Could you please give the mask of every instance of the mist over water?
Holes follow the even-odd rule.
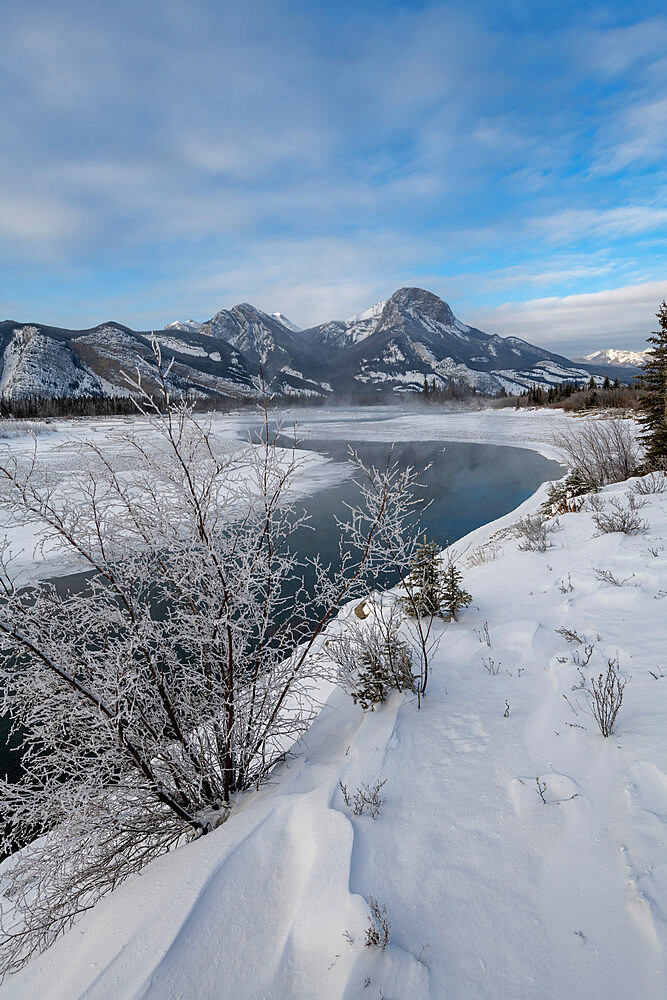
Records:
[[[349,447],[353,448],[365,465],[384,466],[389,455],[402,467],[410,466],[419,469],[432,465],[421,477],[423,505],[421,529],[442,546],[454,542],[472,530],[511,511],[531,495],[543,482],[563,476],[563,466],[530,450],[515,447],[440,441],[402,442],[392,445],[383,442],[335,441],[314,438],[299,441],[298,447],[328,455],[336,462],[349,462]],[[345,517],[345,502],[353,502],[359,494],[354,483],[347,479],[338,485],[322,489],[302,503],[317,523],[317,538],[313,540],[313,547],[327,561],[336,557],[337,547],[334,516]],[[290,438],[278,438],[278,444],[291,446]]]

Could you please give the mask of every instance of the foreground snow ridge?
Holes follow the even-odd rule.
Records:
[[[421,712],[413,698],[396,694],[375,712],[365,714],[337,689],[332,692],[315,724],[268,786],[242,799],[224,827],[158,861],[102,901],[51,949],[0,988],[2,1000],[44,996],[54,1000],[174,1000],[178,998],[260,1000],[485,1000],[585,998],[589,1000],[665,1000],[667,950],[667,662],[665,658],[667,493],[647,494],[641,514],[649,526],[635,534],[600,534],[591,511],[562,515],[545,552],[523,550],[509,526],[544,500],[544,488],[519,510],[457,542],[456,551],[474,601],[457,622],[445,626]],[[615,734],[604,740],[589,712],[584,687],[605,668],[616,657],[627,683]],[[351,789],[385,780],[381,814],[356,816],[344,803],[339,781]],[[384,904],[391,927],[386,950],[364,946],[371,897]],[[632,481],[602,491],[601,503],[624,502]]]

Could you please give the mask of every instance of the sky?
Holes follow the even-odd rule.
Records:
[[[406,284],[428,288],[448,301],[458,318],[492,333],[515,335],[573,357],[601,347],[642,348],[667,288],[667,16],[663,3],[471,0],[455,3],[307,0],[158,0],[93,4],[66,0],[3,0],[0,14],[0,317],[81,328],[112,319],[137,329],[158,328],[175,319],[207,319],[220,309],[246,300],[267,311],[281,311],[302,327],[358,313]]]

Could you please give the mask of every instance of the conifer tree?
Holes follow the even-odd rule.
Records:
[[[435,542],[427,542],[426,538],[417,550],[410,567],[410,572],[407,579],[409,594],[404,600],[405,607],[409,614],[421,617],[441,615],[443,594],[443,574],[439,564],[438,555],[438,547]]]
[[[472,601],[472,596],[462,588],[463,575],[451,558],[443,575],[442,604],[444,615],[448,620],[457,620],[458,612],[469,605]]]
[[[661,327],[650,335],[647,342],[653,346],[649,350],[639,381],[642,392],[639,402],[641,413],[639,421],[643,426],[641,441],[645,448],[647,463],[652,466],[660,465],[667,460],[667,301],[663,301],[656,315]]]

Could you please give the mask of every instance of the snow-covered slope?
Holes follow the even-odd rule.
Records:
[[[291,331],[296,333],[300,332],[301,328],[288,319],[285,315],[280,312],[274,312],[269,315],[279,322],[287,329]]]
[[[0,323],[0,390],[4,396],[15,399],[28,396],[128,395],[128,388],[124,373],[134,376],[139,369],[145,384],[157,387],[156,365],[151,344],[152,333],[133,331],[117,323],[109,322],[87,330],[69,330],[39,325],[19,325],[10,321]],[[163,350],[165,360],[175,359],[168,378],[170,388],[176,392],[186,391],[203,396],[215,395],[234,396],[253,394],[252,378],[257,369],[229,344],[172,325],[167,331],[158,331],[155,335]]]
[[[596,351],[579,359],[575,359],[575,361],[580,360],[592,364],[610,365],[616,367],[641,367],[644,363],[649,350],[638,351],[620,350],[610,348]]]
[[[15,328],[5,342],[0,373],[0,395],[7,398],[18,399],[33,396],[67,396],[78,397],[88,395],[96,396],[103,395],[108,386],[92,371],[63,343],[45,336],[37,327],[29,325]]]
[[[441,627],[442,638],[421,712],[411,697],[395,695],[377,711],[365,714],[339,691],[333,691],[310,733],[266,787],[242,800],[227,823],[209,836],[156,862],[85,915],[71,932],[0,989],[1,1000],[47,997],[51,1000],[175,1000],[179,998],[253,1000],[392,1000],[561,1000],[568,996],[594,1000],[663,1000],[667,992],[667,723],[667,683],[664,644],[667,568],[662,551],[667,535],[667,492],[646,497],[646,530],[634,535],[600,534],[590,512],[563,515],[546,552],[523,551],[507,527],[543,499],[538,495],[513,514],[464,538],[455,548],[474,602],[457,623]],[[628,681],[614,737],[603,740],[589,712],[584,690],[612,658]],[[338,781],[351,788],[386,779],[379,818],[355,817],[344,804]],[[387,951],[363,946],[371,895],[386,906],[391,928]],[[624,502],[629,483],[604,490],[602,503]],[[600,569],[615,575],[619,586],[600,581]],[[566,641],[562,628],[576,631],[582,641]]]

